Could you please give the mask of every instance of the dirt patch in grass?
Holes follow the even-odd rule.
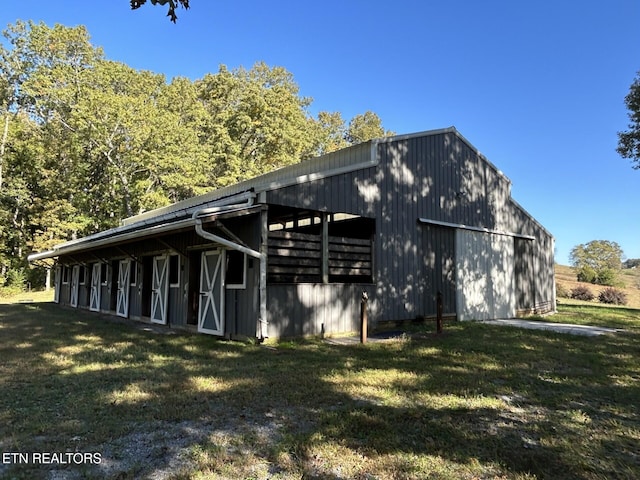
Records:
[[[79,311],[43,304],[0,305],[0,452],[100,452],[101,464],[66,465],[0,464],[0,477],[73,479],[302,478],[350,479],[481,478],[640,478],[638,402],[640,395],[640,310],[601,309],[584,313],[561,307],[562,320],[576,323],[587,314],[592,321],[625,323],[625,334],[593,338],[497,327],[475,323],[447,324],[447,335],[438,336],[428,329],[421,335],[365,345],[330,345],[316,340],[265,346],[221,341],[202,335],[160,335]]]

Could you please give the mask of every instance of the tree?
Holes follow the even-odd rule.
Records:
[[[169,4],[168,12],[167,15],[173,23],[176,23],[177,16],[175,12],[179,5],[186,9],[190,8],[189,1],[191,0],[151,0],[151,2],[154,6],[158,4],[163,5]],[[146,3],[146,0],[130,0],[130,4],[132,11],[139,8]]]
[[[3,130],[0,160],[1,180],[0,195],[0,273],[26,268],[25,256],[29,249],[38,249],[69,238],[81,229],[77,228],[84,218],[70,202],[74,189],[75,154],[71,137],[56,112],[66,109],[77,96],[78,86],[82,83],[81,74],[102,53],[90,45],[85,27],[68,28],[60,25],[50,28],[45,25],[19,21],[2,32],[6,41],[0,48],[0,95],[2,102]]]
[[[345,138],[348,143],[353,145],[367,141],[376,138],[393,135],[394,132],[384,130],[381,120],[378,115],[370,111],[368,111],[363,114],[356,115],[349,123]]]
[[[614,285],[616,276],[622,267],[622,261],[623,253],[621,247],[615,242],[603,240],[595,240],[585,244],[581,244],[574,247],[570,254],[570,262],[577,270],[577,274],[578,280],[603,285]]]
[[[316,145],[312,153],[314,155],[320,155],[332,152],[350,146],[346,139],[347,132],[345,123],[340,112],[323,112],[318,113],[317,119],[315,123],[316,129],[315,138]]]
[[[16,284],[30,275],[25,256],[31,251],[47,250],[59,243],[117,225],[122,218],[210,191],[263,173],[385,134],[378,116],[370,112],[354,117],[347,127],[339,112],[320,112],[315,119],[307,112],[312,99],[301,96],[292,74],[282,67],[271,67],[259,62],[249,70],[242,68],[231,71],[221,65],[219,72],[194,82],[186,78],[175,78],[168,84],[164,76],[105,59],[102,50],[92,45],[85,27],[48,26],[42,23],[18,22],[8,27],[0,44],[0,288],[7,278]]]
[[[201,100],[210,117],[204,133],[209,140],[209,146],[216,170],[215,187],[228,185],[247,179],[274,169],[295,163],[308,156],[314,146],[313,121],[307,111],[311,99],[299,96],[299,88],[290,72],[281,67],[270,67],[259,61],[249,70],[242,68],[230,71],[222,64],[217,74],[207,74],[198,84]]]
[[[617,151],[622,157],[631,159],[636,164],[632,167],[640,170],[640,72],[638,72],[630,88],[630,92],[625,98],[625,103],[629,111],[628,115],[631,123],[628,126],[628,131],[618,133],[618,144]]]

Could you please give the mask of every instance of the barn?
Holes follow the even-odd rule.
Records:
[[[506,318],[524,314],[555,311],[554,240],[551,234],[510,196],[511,182],[453,127],[372,140],[124,220],[119,227],[57,245],[52,250],[29,255],[30,262],[55,257],[55,301],[62,305],[226,337],[289,337],[357,331],[362,291],[369,295],[369,323],[423,319],[436,315],[436,293],[441,292],[444,315],[461,321]]]

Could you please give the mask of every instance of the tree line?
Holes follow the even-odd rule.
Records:
[[[87,28],[18,21],[3,32],[4,41],[0,45],[0,286],[41,282],[25,263],[28,252],[49,249],[55,244],[119,225],[120,219],[162,206],[360,142],[393,133],[383,129],[380,119],[373,111],[358,115],[346,123],[339,112],[321,112],[314,116],[309,113],[312,98],[302,97],[292,74],[282,67],[272,67],[260,62],[248,69],[222,67],[194,81],[180,76],[169,81],[161,74],[139,70],[106,58],[102,49],[91,44]]]

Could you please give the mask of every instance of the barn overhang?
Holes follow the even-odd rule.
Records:
[[[255,257],[259,257],[259,252],[242,245],[232,238],[228,238],[205,231],[203,226],[221,221],[226,219],[259,213],[263,208],[262,204],[249,207],[232,209],[219,212],[206,214],[197,218],[179,219],[128,231],[113,232],[109,235],[102,235],[98,238],[86,237],[71,242],[67,242],[56,246],[51,250],[35,253],[28,256],[28,262],[34,262],[46,259],[77,254],[100,248],[111,247],[182,231],[195,230],[201,236],[226,247],[241,251]],[[105,234],[112,231],[104,231]]]

